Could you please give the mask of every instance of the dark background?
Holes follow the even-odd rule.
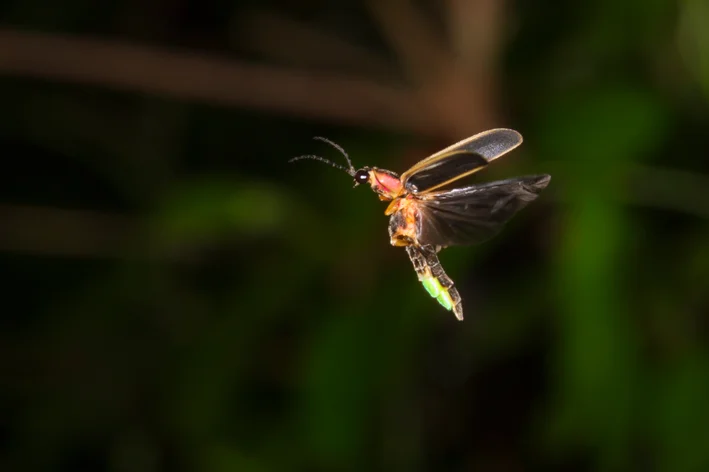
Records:
[[[232,1],[161,0],[153,2],[5,0],[0,7],[0,243],[0,470],[5,471],[430,471],[709,471],[709,8],[703,0],[500,1],[496,0]],[[554,176],[548,189],[488,244],[442,251],[441,260],[463,295],[467,320],[458,322],[423,291],[403,250],[389,246],[384,206],[368,188],[353,189],[349,176],[316,162],[286,163],[294,155],[316,153],[341,162],[335,151],[310,137],[327,136],[347,149],[356,166],[372,165],[401,172],[421,158],[460,139],[494,127],[513,127],[525,136],[524,144],[470,181],[543,173]]]

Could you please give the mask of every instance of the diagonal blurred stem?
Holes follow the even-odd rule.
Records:
[[[25,254],[89,258],[102,257],[119,257],[125,255],[132,244],[140,240],[145,234],[145,229],[137,219],[120,215],[94,211],[74,210],[26,205],[10,205],[2,204],[0,208],[0,225],[3,229],[0,233],[0,251]]]
[[[477,64],[471,67],[465,65],[455,56],[444,35],[436,32],[432,23],[410,0],[369,0],[368,4],[373,15],[378,22],[385,36],[397,54],[416,90],[419,101],[440,125],[440,134],[453,139],[460,139],[487,128],[502,125],[497,116],[497,108],[493,86],[495,79],[491,73],[478,73]],[[497,50],[479,54],[482,58],[497,55]],[[442,8],[451,8],[443,2]]]
[[[368,5],[374,17],[378,22],[384,34],[397,55],[402,65],[413,82],[420,85],[437,79],[441,72],[452,69],[452,59],[443,38],[434,31],[427,19],[409,0],[369,0]]]
[[[229,106],[244,107],[349,124],[409,131],[431,136],[436,128],[431,117],[421,113],[415,99],[404,86],[326,73],[249,64],[195,53],[178,52],[105,40],[69,37],[6,29],[0,29],[0,75],[26,77],[97,86]]]
[[[497,68],[502,46],[503,29],[507,22],[504,14],[507,6],[505,1],[497,0],[446,0],[447,10],[447,23],[453,52],[458,62],[470,76],[475,78],[477,83],[484,85],[488,92],[494,92],[496,88],[494,79],[497,75]]]
[[[235,35],[239,41],[239,46],[259,53],[269,58],[298,67],[334,70],[351,73],[372,78],[384,78],[397,76],[397,69],[387,59],[363,47],[358,46],[330,33],[321,31],[315,28],[272,11],[253,11],[243,15],[238,24],[238,31]],[[282,47],[285,43],[289,47]]]

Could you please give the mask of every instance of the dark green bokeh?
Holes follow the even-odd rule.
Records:
[[[463,295],[467,318],[462,324],[424,293],[403,250],[389,246],[384,206],[366,187],[354,190],[347,175],[315,162],[287,165],[288,157],[313,152],[341,158],[310,136],[325,135],[345,147],[356,164],[402,170],[416,159],[410,152],[444,144],[413,134],[336,124],[310,116],[296,117],[34,78],[0,75],[1,176],[3,308],[1,317],[0,470],[192,471],[377,470],[614,470],[709,471],[709,85],[709,10],[703,0],[570,3],[547,1],[509,4],[499,83],[509,126],[524,134],[525,145],[475,180],[545,172],[553,175],[550,187],[494,240],[479,247],[446,249],[440,258]],[[0,8],[1,28],[85,35],[262,60],[241,49],[233,30],[254,2],[162,2],[145,9],[131,2],[99,8],[90,2],[71,0],[59,6],[14,0]],[[274,2],[257,6],[341,31],[341,37],[390,55],[363,7],[350,3]],[[90,211],[91,226],[71,225],[16,208]],[[16,220],[47,234],[21,233]]]

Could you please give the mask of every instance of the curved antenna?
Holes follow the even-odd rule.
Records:
[[[346,151],[339,145],[328,139],[323,137],[317,137],[312,138],[326,143],[330,145],[339,151],[345,158],[348,164],[349,170],[354,173],[355,170]]]
[[[348,169],[341,165],[335,163],[319,156],[313,155],[302,155],[304,156],[299,156],[291,159],[287,162],[294,162],[299,160],[310,159],[320,161],[330,165],[335,168],[340,169],[352,176],[354,175],[354,170]]]
[[[310,159],[320,161],[330,165],[335,168],[343,170],[351,176],[355,175],[356,171],[353,166],[347,153],[342,147],[326,138],[322,137],[314,137],[313,139],[317,140],[322,141],[330,145],[339,151],[345,158],[348,164],[349,168],[343,166],[335,163],[324,158],[316,155],[305,155],[296,157],[289,160],[288,162],[294,162],[300,160],[306,159]]]

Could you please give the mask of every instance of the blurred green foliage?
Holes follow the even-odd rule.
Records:
[[[366,189],[352,190],[348,176],[315,162],[287,165],[287,159],[302,153],[332,153],[309,136],[326,135],[346,148],[356,164],[403,170],[414,161],[409,152],[430,146],[422,138],[241,110],[212,107],[85,86],[1,77],[0,141],[4,155],[0,203],[81,209],[129,216],[138,229],[116,254],[65,255],[3,247],[4,303],[1,320],[0,470],[214,471],[329,470],[709,470],[709,223],[709,9],[703,0],[575,4],[549,1],[509,5],[516,19],[505,47],[500,82],[511,127],[524,133],[525,145],[478,179],[547,172],[553,176],[549,189],[496,239],[477,248],[450,248],[440,254],[443,264],[461,289],[468,318],[460,324],[424,293],[403,251],[389,246],[383,205]],[[100,12],[86,2],[74,0],[52,9],[40,2],[12,1],[0,8],[4,25],[56,32],[94,34],[170,45],[228,49],[229,26],[250,3],[163,2],[146,12],[130,1]],[[346,18],[358,5],[272,1],[269,8],[312,18]],[[363,13],[345,25],[352,36],[368,38],[373,29]],[[47,234],[71,243],[73,234],[58,226]]]

